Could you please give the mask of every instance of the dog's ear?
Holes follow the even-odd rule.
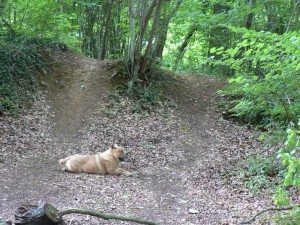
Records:
[[[111,149],[115,149],[116,148],[114,143],[112,146],[111,144]]]

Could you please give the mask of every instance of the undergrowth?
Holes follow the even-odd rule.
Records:
[[[142,80],[138,79],[129,89],[128,84],[128,74],[123,63],[123,68],[118,70],[120,80],[122,80],[121,83],[117,86],[115,94],[112,97],[116,103],[121,102],[124,104],[124,99],[130,100],[130,110],[134,113],[138,113],[149,112],[168,107],[174,107],[175,103],[170,99],[164,95],[163,90],[168,83],[169,82],[168,77],[163,70],[157,67],[153,69],[147,79],[148,80]],[[118,98],[123,100],[117,100]]]
[[[239,180],[251,191],[257,195],[263,191],[268,191],[274,193],[277,186],[282,183],[284,167],[279,163],[279,161],[273,158],[269,158],[258,156],[253,156],[241,162],[238,169],[230,172],[230,176],[232,176]]]
[[[35,75],[38,73],[46,73],[46,63],[45,55],[48,49],[58,45],[51,40],[34,37],[30,37],[19,35],[14,33],[12,34],[5,34],[1,36],[0,41],[0,111],[0,115],[16,115],[19,110],[31,104],[37,91],[38,83]]]
[[[243,173],[246,175],[244,180],[246,186],[251,189],[255,191],[257,191],[263,189],[272,189],[282,182],[283,172],[283,168],[277,160],[273,158],[263,158],[259,156],[255,156],[250,158],[245,161],[247,165],[247,170]],[[246,176],[249,176],[247,180]]]

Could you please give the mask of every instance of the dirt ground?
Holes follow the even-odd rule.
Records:
[[[14,211],[24,203],[36,204],[45,200],[59,209],[80,208],[88,208],[109,213],[129,215],[146,219],[165,225],[236,224],[247,219],[257,211],[272,205],[271,195],[254,195],[246,189],[237,181],[227,179],[224,175],[228,168],[234,167],[238,161],[258,152],[261,145],[256,131],[240,127],[231,122],[222,120],[215,109],[216,97],[214,93],[224,85],[224,80],[205,76],[194,76],[186,74],[177,75],[169,84],[164,92],[177,104],[175,108],[166,108],[150,113],[132,114],[130,109],[133,103],[129,99],[111,100],[107,96],[113,92],[114,88],[110,81],[111,77],[114,73],[114,66],[112,62],[94,60],[69,51],[55,54],[56,60],[48,74],[42,76],[40,80],[43,90],[33,107],[18,118],[0,117],[0,140],[1,144],[0,157],[0,220],[14,220]],[[137,174],[131,177],[78,174],[67,173],[60,170],[57,160],[71,154],[92,154],[108,149],[112,143],[123,145],[128,153],[126,161],[122,163],[122,167]],[[134,224],[127,222],[100,219],[89,216],[72,214],[65,217],[67,224]],[[256,224],[268,224],[259,219]]]

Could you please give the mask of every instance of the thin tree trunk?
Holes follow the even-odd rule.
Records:
[[[91,57],[97,58],[98,53],[97,51],[95,34],[94,33],[94,26],[96,22],[97,18],[98,11],[98,6],[96,6],[97,8],[86,8],[86,29],[84,29],[82,49],[83,49],[85,54]]]
[[[141,56],[142,52],[142,44],[144,40],[144,36],[146,32],[150,18],[158,0],[153,0],[149,6],[146,10],[148,0],[137,0],[135,3],[133,0],[129,0],[129,14],[130,32],[130,36],[128,52],[128,57],[130,69],[130,80],[128,83],[129,90],[137,79],[143,61]],[[136,15],[139,15],[137,22],[139,30],[137,34],[135,31],[136,27],[135,28],[136,20],[135,22]]]
[[[169,23],[171,19],[177,10],[179,6],[184,0],[177,0],[177,3],[174,8],[169,14],[166,13],[162,16],[162,8],[165,1],[166,6],[171,1],[157,0],[152,0],[149,5],[149,0],[129,0],[129,14],[130,34],[130,38],[128,46],[128,62],[130,73],[130,80],[128,83],[128,88],[130,89],[138,78],[138,77],[142,80],[147,80],[148,70],[152,68],[152,64],[157,56],[162,56],[162,53],[165,42]],[[149,22],[152,17],[151,30],[147,31]],[[135,25],[136,23],[138,26],[138,32],[135,31],[137,27]],[[145,42],[146,44],[145,48],[142,47]],[[135,12],[138,16],[133,15]],[[164,16],[164,20],[160,18]],[[134,2],[136,3],[134,8]],[[133,11],[136,9],[136,12]],[[137,18],[137,21],[134,20]],[[142,56],[143,49],[144,51]]]
[[[129,0],[129,15],[130,33],[130,37],[128,47],[128,57],[130,64],[129,62],[130,68],[130,73],[133,78],[135,76],[134,71],[134,62],[135,54],[134,56],[135,50],[135,13],[134,7],[133,0]]]
[[[79,22],[79,26],[78,37],[79,41],[78,44],[79,42],[79,46],[82,40],[83,25],[82,20],[82,4],[80,0],[79,2],[79,13],[78,18]]]
[[[114,3],[114,0],[111,0],[109,4],[108,3],[109,9],[108,7],[108,12],[106,20],[105,28],[104,33],[102,44],[102,48],[101,59],[104,60],[105,58],[107,46],[107,41],[109,30],[109,25],[111,18],[112,11]]]
[[[141,68],[140,72],[143,76],[145,74],[146,70],[150,67],[151,67],[152,60],[151,53],[151,49],[153,46],[153,40],[155,32],[157,32],[157,27],[159,23],[160,16],[161,10],[162,0],[158,0],[155,12],[154,19],[152,26],[152,28],[149,36],[147,45],[143,59],[141,63]]]
[[[267,12],[266,30],[269,31],[279,34],[283,34],[285,31],[286,30],[283,24],[283,16],[279,14],[277,14],[276,9],[276,5],[272,5],[276,3],[270,1],[269,2],[265,2],[264,5]]]
[[[156,43],[153,45],[155,46],[153,54],[155,58],[159,58],[162,59],[162,55],[164,47],[166,42],[168,29],[170,21],[177,11],[183,0],[178,0],[175,7],[174,7],[172,11],[169,15],[165,20],[161,21],[160,30],[160,31],[156,33],[158,34],[156,38],[155,37]]]
[[[174,65],[173,70],[177,71],[177,70],[179,63],[181,60],[189,43],[197,29],[197,28],[194,24],[190,29],[186,36],[185,36],[184,40],[181,45],[178,49],[178,51]]]
[[[245,27],[248,29],[250,29],[252,25],[253,21],[253,19],[255,15],[254,13],[250,13],[246,16],[246,20]],[[250,7],[253,8],[255,6],[256,2],[256,0],[250,0]]]
[[[147,1],[148,0],[142,0],[140,6],[140,15],[138,23],[139,23],[139,32],[137,38],[137,42],[135,48],[135,60],[136,68],[139,68],[141,63],[141,59],[142,43],[144,39],[144,35],[146,32],[151,15],[156,5],[158,0],[153,0],[148,9],[146,13],[146,5]],[[138,73],[139,69],[135,69],[135,73]],[[141,16],[145,13],[145,17]]]
[[[291,27],[293,19],[294,17],[295,23],[295,30],[299,28],[299,6],[300,0],[294,0],[293,3],[293,11],[288,24],[286,30],[286,32],[289,32],[291,29]]]
[[[149,21],[152,13],[156,5],[159,0],[153,0],[150,6],[142,23],[141,34],[140,33],[142,40],[145,32],[146,32],[148,24]],[[146,5],[145,2],[144,5]]]

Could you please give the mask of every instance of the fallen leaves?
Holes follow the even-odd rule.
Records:
[[[174,90],[169,90],[170,96],[176,100],[178,108],[169,108],[164,106],[159,110],[137,114],[132,112],[133,101],[126,98],[100,98],[109,85],[105,79],[111,75],[104,62],[70,55],[66,57],[75,64],[70,67],[69,62],[55,71],[56,75],[73,75],[63,80],[64,88],[49,90],[47,96],[53,101],[50,109],[43,95],[31,110],[27,111],[17,119],[9,118],[1,118],[0,179],[1,204],[0,209],[3,218],[10,218],[21,201],[35,202],[43,198],[61,209],[82,207],[96,209],[102,211],[133,215],[151,219],[164,225],[191,224],[235,224],[252,213],[252,211],[272,202],[267,196],[252,196],[240,183],[225,179],[223,175],[227,169],[251,154],[259,152],[261,142],[249,137],[258,136],[258,132],[236,126],[231,122],[220,120],[214,110],[212,94],[219,84],[214,79],[207,77],[195,77],[184,74],[174,86]],[[117,143],[125,147],[128,154],[121,167],[138,175],[133,177],[78,174],[65,173],[59,170],[58,159],[71,154],[93,154],[106,150],[112,143]],[[100,222],[90,217],[74,216],[68,220],[71,225],[87,224],[92,225]],[[115,222],[104,222],[109,225]],[[194,97],[189,99],[186,95]]]

